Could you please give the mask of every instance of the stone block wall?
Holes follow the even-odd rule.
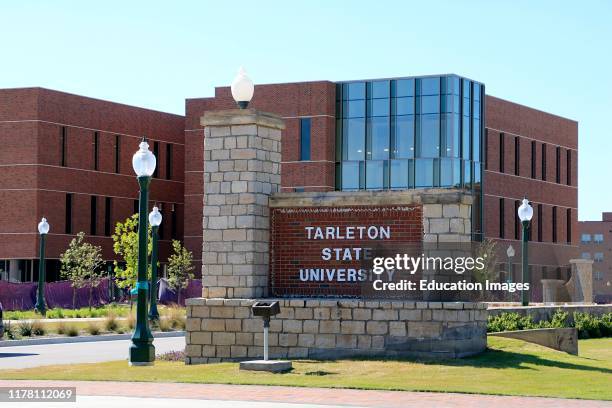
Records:
[[[275,299],[280,302],[281,313],[270,321],[270,358],[316,358],[320,359],[357,356],[444,358],[462,357],[482,352],[486,346],[486,331],[487,313],[485,304],[465,302],[365,301],[337,299]],[[261,319],[252,316],[251,307],[255,300],[247,299],[213,299],[197,298],[187,300],[187,329],[186,364],[194,364],[251,359],[263,357],[263,324]]]
[[[266,296],[268,285],[269,253],[269,196],[280,190],[281,131],[284,127],[283,120],[273,115],[247,109],[223,111],[206,112],[201,121],[205,128],[204,151],[204,184],[202,272],[203,297],[246,298]]]

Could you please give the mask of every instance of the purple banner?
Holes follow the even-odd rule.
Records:
[[[160,279],[159,284],[159,304],[176,304],[178,300],[178,297],[175,291],[169,287],[166,279]],[[189,298],[200,297],[202,296],[202,282],[198,279],[190,280],[187,287],[181,291],[180,305],[185,306],[185,300]]]

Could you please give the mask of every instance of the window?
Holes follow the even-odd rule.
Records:
[[[561,183],[561,148],[557,146],[556,149],[556,183]]]
[[[413,160],[400,159],[390,160],[390,189],[401,189],[412,188],[414,183],[411,170],[412,166]]]
[[[67,166],[66,165],[66,161],[67,139],[67,128],[64,126],[61,127],[60,138],[60,165],[63,167]]]
[[[591,254],[588,252],[584,252],[581,254],[581,258],[584,259],[589,259],[591,258]]]
[[[386,161],[380,160],[366,160],[366,189],[371,190],[381,190],[386,187],[385,184],[385,165]]]
[[[520,237],[520,221],[518,217],[518,209],[521,203],[517,200],[515,200],[514,204],[514,208],[513,217],[515,221],[514,224],[514,239],[519,241]]]
[[[582,234],[581,237],[581,243],[590,243],[591,241],[591,234]]]
[[[439,157],[440,145],[440,115],[436,114],[429,114],[425,115],[420,115],[418,123],[419,130],[417,134],[417,152],[418,157],[429,158]]]
[[[516,136],[514,140],[515,161],[514,166],[514,174],[518,176],[520,171],[520,140],[518,136]]]
[[[414,158],[414,115],[405,115],[403,116],[397,116],[393,118],[393,128],[395,137],[394,138],[394,158],[401,159]]]
[[[97,197],[95,196],[91,196],[90,201],[90,234],[92,235],[96,235],[97,231]]]
[[[158,230],[158,235],[159,239],[163,239],[164,237],[164,227],[165,223],[162,221],[163,222],[159,225]],[[162,220],[163,220],[164,213],[163,212],[163,205],[162,203],[158,203],[156,204],[159,210],[159,211],[162,215]]]
[[[542,171],[541,179],[544,181],[546,181],[547,177],[546,172],[547,172],[546,165],[546,149],[547,145],[546,144],[542,144],[542,149],[541,168],[541,173]]]
[[[534,179],[536,178],[536,142],[532,140],[531,145],[531,178]]]
[[[119,173],[120,171],[120,135],[115,135],[115,173]]]
[[[604,275],[603,274],[601,271],[594,271],[594,275],[593,273],[594,278],[596,281],[600,281],[603,280]]]
[[[138,214],[139,212],[139,200],[134,200],[133,203],[133,214]]]
[[[112,207],[112,198],[110,197],[106,197],[105,200],[105,209],[104,230],[104,235],[106,236],[110,236],[111,234],[111,227],[112,221],[111,223]]]
[[[504,198],[500,198],[499,201],[499,237],[503,239],[505,235],[505,210],[504,205],[505,201]]]
[[[159,157],[160,159],[159,152],[159,142],[155,141],[153,143],[153,153],[156,159],[157,163],[153,174],[153,178],[158,178],[159,172],[159,164],[160,162]]]
[[[300,120],[300,145],[299,160],[310,160],[310,118],[304,118]]]
[[[566,242],[571,245],[572,239],[572,218],[571,209],[567,207],[566,212]]]
[[[542,204],[538,204],[537,209],[537,214],[538,242],[542,242],[543,240],[543,206]]]
[[[99,132],[95,131],[93,135],[93,167],[95,171],[99,170]]]
[[[553,205],[552,212],[552,242],[557,242],[557,207]]]
[[[73,196],[71,193],[67,193],[65,197],[65,233],[67,234],[71,234],[72,232],[72,202]]]
[[[504,142],[505,136],[504,138],[504,133],[500,133],[499,138],[499,171],[503,173],[505,168],[504,163],[504,155],[505,157],[504,148]]]
[[[167,180],[171,180],[173,176],[173,145],[171,144],[167,144],[166,147],[166,178]]]
[[[571,185],[572,165],[571,154],[571,150],[568,149],[566,153],[567,153],[566,168],[566,183],[567,185]]]
[[[171,238],[176,240],[177,236],[177,225],[178,227],[177,218],[177,208],[176,204],[172,204],[171,211]]]
[[[604,254],[601,252],[596,252],[594,255],[594,262],[603,262],[604,258]]]
[[[594,234],[594,242],[600,244],[598,243],[603,243],[604,239],[603,234]]]

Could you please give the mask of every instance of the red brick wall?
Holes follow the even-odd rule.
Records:
[[[152,180],[150,198],[154,203],[164,203],[165,238],[160,247],[160,259],[164,262],[168,253],[170,233],[171,204],[175,204],[179,215],[177,222],[177,238],[181,239],[183,227],[184,117],[40,88],[0,90],[0,134],[3,147],[0,151],[0,205],[7,210],[0,214],[0,244],[0,259],[31,259],[36,257],[37,240],[36,225],[43,215],[49,219],[51,230],[48,238],[47,258],[57,258],[64,251],[69,240],[79,231],[84,231],[89,241],[102,246],[105,259],[114,259],[111,238],[104,236],[105,197],[112,197],[111,232],[114,231],[114,224],[132,214],[134,200],[138,198],[138,185],[132,169],[131,159],[142,136],[147,135],[152,151],[154,140],[160,143],[158,162],[159,177]],[[72,234],[65,234],[65,198],[67,193],[73,193]],[[92,195],[98,196],[96,236],[90,236],[90,204]],[[169,143],[173,145],[172,180],[166,180],[166,147]],[[66,164],[61,167],[61,126],[66,127]],[[120,172],[115,174],[115,135],[120,135]],[[99,168],[94,170],[94,134],[99,132]]]
[[[316,207],[294,208],[272,208],[271,213],[271,296],[314,296],[318,295],[349,296],[357,296],[361,294],[363,284],[359,282],[304,282],[300,280],[300,269],[321,268],[367,268],[367,261],[359,260],[337,260],[334,252],[330,260],[322,260],[322,249],[327,248],[371,248],[377,251],[392,247],[396,248],[422,243],[422,206],[356,206],[354,207]],[[339,227],[343,233],[347,226],[357,227],[382,226],[390,226],[390,239],[372,240],[364,236],[361,240],[355,229],[355,239],[308,239],[307,227]]]

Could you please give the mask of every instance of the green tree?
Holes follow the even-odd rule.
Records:
[[[193,256],[191,252],[182,246],[181,242],[177,240],[173,240],[172,244],[173,248],[173,254],[168,259],[168,284],[173,290],[177,292],[178,298],[178,302],[180,305],[180,292],[187,287],[190,279],[193,279],[194,275],[193,272],[195,268],[193,265]]]
[[[79,232],[76,238],[73,238],[65,252],[60,256],[61,266],[61,276],[70,281],[73,289],[73,308],[76,308],[76,299],[77,289],[85,287],[89,287],[89,306],[91,309],[93,294],[93,289],[101,284],[103,273],[102,266],[104,262],[101,254],[102,248],[83,241],[85,236],[84,232]]]
[[[126,219],[123,223],[119,222],[116,225],[114,234],[112,235],[114,252],[121,257],[125,265],[121,265],[118,261],[114,261],[114,271],[117,279],[116,283],[119,288],[133,288],[137,282],[138,260],[138,214],[134,214]],[[151,255],[152,249],[152,243],[151,228],[149,225],[148,230],[148,239],[147,258]],[[147,273],[147,279],[149,279],[151,272],[151,266],[148,264]]]

